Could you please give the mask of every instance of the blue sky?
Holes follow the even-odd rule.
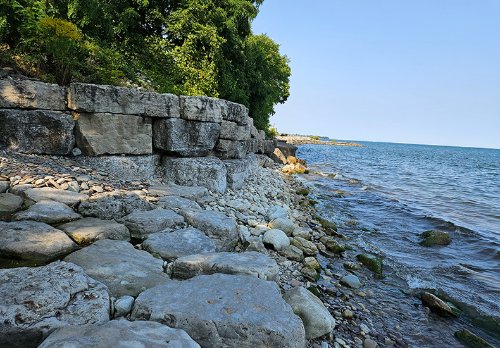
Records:
[[[281,51],[290,58],[292,71],[290,99],[283,105],[279,105],[271,121],[281,132],[324,135],[339,139],[468,146],[500,148],[500,0],[317,0],[313,1],[285,0],[265,0],[253,25],[254,33],[266,33],[281,45]]]

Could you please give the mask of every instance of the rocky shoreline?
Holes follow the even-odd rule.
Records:
[[[319,145],[340,146],[363,147],[363,145],[357,143],[332,140],[322,140],[322,138],[317,136],[295,135],[288,135],[282,134],[277,136],[278,140],[294,145],[298,145],[313,144]]]

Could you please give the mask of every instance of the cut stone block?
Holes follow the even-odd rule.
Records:
[[[80,245],[87,245],[101,239],[123,240],[127,241],[130,240],[130,234],[126,226],[120,224],[113,220],[104,220],[88,217],[58,226],[59,229],[63,231],[73,240]]]
[[[241,189],[245,181],[252,173],[257,167],[256,158],[248,155],[245,159],[227,160],[223,161],[227,171],[227,183],[230,188],[234,190]]]
[[[226,113],[227,106],[226,101],[215,98],[200,96],[202,97],[194,96],[180,96],[181,118],[188,120],[207,122],[213,122],[218,123],[222,122],[222,117],[223,113]]]
[[[67,155],[71,152],[74,146],[75,140],[73,133],[74,125],[74,119],[69,115],[60,111],[38,110],[0,109],[0,149],[4,149],[17,152],[32,154]]]
[[[153,127],[153,138],[155,148],[180,156],[207,156],[213,149],[219,136],[221,125],[218,123],[189,121],[182,119],[155,119]]]
[[[55,84],[51,84],[25,79],[12,79],[9,78],[0,80],[0,108],[38,109],[42,109],[58,111],[62,111],[66,109],[66,88]]]
[[[68,96],[68,108],[79,112],[100,113],[107,113],[171,118],[180,117],[179,104],[179,98],[171,94],[163,94],[145,91],[134,88],[127,88],[114,86],[74,83],[70,85]]]
[[[221,124],[219,137],[222,139],[234,140],[238,141],[242,141],[246,140],[250,138],[250,128],[247,126],[243,126],[236,123],[237,122],[225,121],[223,120]]]
[[[144,211],[153,209],[153,205],[147,201],[144,197],[134,192],[130,193],[124,192],[107,192],[95,195],[90,198],[82,202],[78,207],[78,211],[82,216],[89,217],[96,217],[102,219],[118,219],[133,212],[133,211],[138,210]]]
[[[128,115],[105,113],[79,113],[75,131],[76,137],[76,144],[81,149],[83,154],[93,156],[107,154],[128,154],[139,155],[152,153],[152,122],[150,118]]]
[[[226,101],[226,111],[223,116],[223,119],[227,121],[235,122],[240,125],[253,125],[253,120],[248,115],[248,109],[244,105],[235,103],[234,102]]]
[[[223,139],[219,139],[215,147],[215,153],[219,158],[224,159],[240,159],[245,157],[247,153],[247,147],[245,141],[236,141]]]
[[[168,196],[177,196],[185,198],[194,200],[202,198],[208,195],[208,190],[206,187],[198,186],[185,186],[173,184],[157,184],[149,187],[148,191],[149,195],[161,197]]]
[[[305,348],[305,334],[303,324],[281,297],[280,291],[276,283],[259,279],[252,276],[215,274],[198,276],[189,280],[168,282],[143,292],[137,299],[131,316],[133,320],[147,320],[159,322],[175,328],[183,329],[203,347],[240,347],[245,348],[262,347]]]
[[[194,186],[202,186],[212,191],[222,193],[226,191],[227,185],[227,173],[226,168],[221,160],[214,157],[192,158],[171,158],[167,157],[163,159],[162,167],[164,174],[166,180],[179,185]]]

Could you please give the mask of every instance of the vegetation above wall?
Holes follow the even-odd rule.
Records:
[[[144,87],[156,91],[187,95],[205,95],[218,97],[246,105],[258,129],[268,130],[269,118],[274,112],[274,105],[285,102],[289,94],[289,84],[290,70],[287,57],[280,54],[278,45],[266,35],[253,35],[251,29],[252,20],[257,16],[259,7],[263,0],[87,0],[0,0],[0,63],[14,68],[28,76],[65,85],[71,82],[83,82]]]

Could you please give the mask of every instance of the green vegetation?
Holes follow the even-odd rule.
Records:
[[[289,94],[289,84],[290,70],[287,57],[280,54],[278,45],[265,35],[253,35],[251,25],[263,0],[29,0],[0,0],[0,65],[13,67],[25,75],[46,81],[67,84],[73,81],[143,87],[154,91],[190,95],[207,95],[233,101],[248,106],[257,128],[269,131],[269,118],[274,112],[274,105],[285,102]]]

